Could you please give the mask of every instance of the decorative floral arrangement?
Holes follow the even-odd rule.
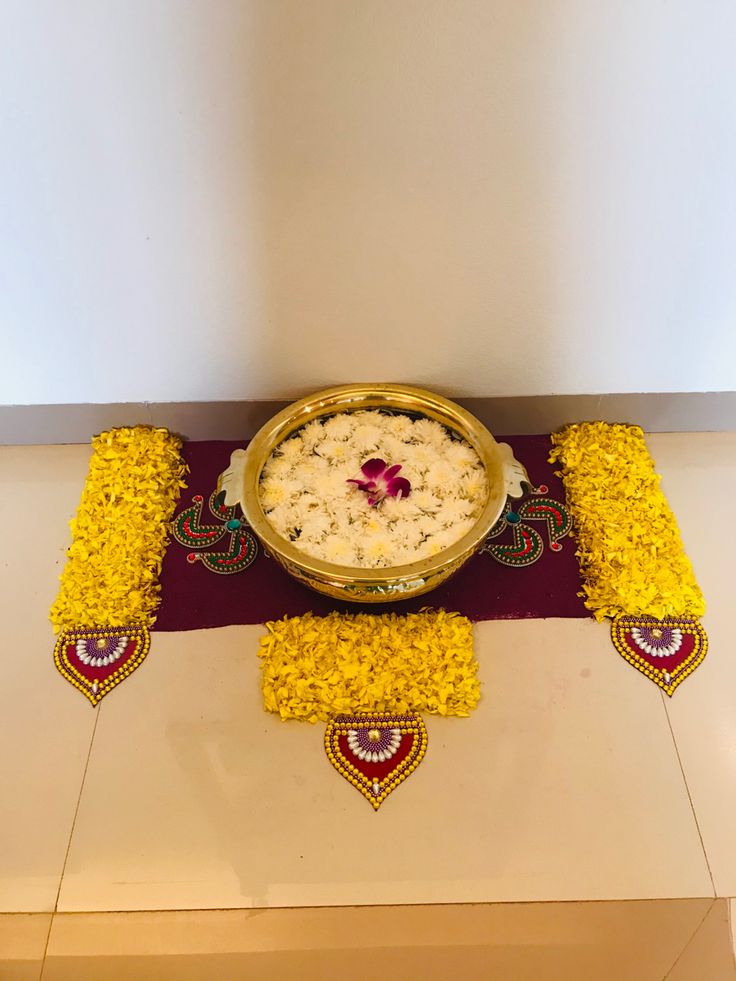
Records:
[[[398,473],[402,468],[401,463],[389,466],[382,459],[372,458],[361,466],[362,477],[348,479],[347,483],[355,484],[359,489],[366,492],[368,496],[368,504],[372,506],[379,504],[386,496],[398,498],[410,496],[411,488],[410,482],[404,477],[399,477]]]
[[[552,436],[554,446],[549,461],[561,463],[568,504],[576,522],[579,555],[584,582],[585,604],[599,620],[624,614],[653,616],[659,619],[669,616],[700,616],[704,611],[704,600],[682,543],[676,521],[663,492],[640,427],[596,422],[571,425]]]
[[[152,624],[160,598],[159,576],[168,539],[169,522],[184,483],[185,465],[181,456],[181,439],[162,428],[137,426],[119,428],[104,432],[93,439],[90,465],[78,511],[71,523],[73,539],[61,578],[60,590],[50,612],[50,618],[56,630],[92,624],[99,626],[124,623]]]
[[[410,563],[436,554],[454,544],[472,528],[487,501],[489,488],[485,469],[475,450],[465,441],[433,420],[374,410],[341,413],[309,423],[277,447],[267,461],[261,476],[260,497],[264,512],[276,531],[310,556],[349,567],[384,568]]]
[[[297,719],[310,722],[325,721],[341,713],[378,712],[425,712],[447,716],[467,716],[476,706],[481,694],[474,655],[472,623],[464,616],[451,612],[427,610],[416,614],[347,615],[334,612],[323,618],[310,613],[265,624],[269,633],[262,637],[259,655],[262,660],[261,681],[265,710],[279,714],[282,719]]]

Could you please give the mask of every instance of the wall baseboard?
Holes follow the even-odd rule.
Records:
[[[652,432],[736,430],[736,392],[708,392],[704,393],[648,393],[457,398],[458,402],[470,410],[495,434],[524,434],[550,432],[566,424],[588,420],[635,423]],[[288,400],[256,400],[250,401],[35,405],[29,406],[0,406],[0,444],[50,444],[87,442],[94,434],[111,427],[144,423],[167,427],[190,439],[248,439],[274,414],[288,404]]]

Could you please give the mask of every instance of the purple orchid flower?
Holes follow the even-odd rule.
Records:
[[[399,464],[388,466],[384,460],[378,458],[374,458],[369,460],[360,467],[365,479],[350,479],[346,482],[356,484],[358,488],[368,494],[368,504],[372,506],[381,502],[386,496],[400,498],[409,496],[411,489],[410,481],[404,477],[396,476],[403,466]]]

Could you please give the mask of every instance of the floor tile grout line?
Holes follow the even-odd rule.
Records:
[[[660,691],[660,696],[664,713],[666,718],[680,769],[698,834],[712,886],[714,899],[718,898],[713,873],[703,837],[695,807],[687,780],[684,767],[670,717],[667,708],[666,697],[664,693]]]
[[[671,964],[662,977],[660,981],[667,981],[710,914],[718,901],[719,897],[702,897],[710,900],[709,905]],[[229,907],[221,909],[177,910],[172,909],[166,910],[128,910],[115,912],[106,910],[102,915],[120,915],[120,913],[129,914],[164,915],[191,912],[204,912],[208,913],[229,912],[252,913],[254,909]],[[84,912],[77,911],[61,915],[80,916],[99,915],[101,911]],[[38,981],[42,981],[46,963],[46,949],[41,964],[41,971]],[[601,902],[609,903],[630,902],[640,902],[640,900],[621,901],[617,900],[606,900]],[[474,906],[479,904],[469,903],[471,904],[457,904],[461,906],[466,905]],[[542,901],[541,905],[549,905],[548,901]],[[57,914],[52,913],[52,922]],[[492,906],[496,904],[490,903],[486,905]],[[569,901],[575,904],[579,901]],[[362,908],[375,908],[373,907],[359,907]],[[663,900],[664,903],[671,900]]]
[[[708,907],[702,918],[698,923],[694,930],[687,940],[671,965],[664,975],[661,981],[666,981],[671,975],[687,949],[705,922],[715,905],[718,899],[714,896],[712,902]]]
[[[728,898],[694,894],[683,896],[643,896],[632,898],[592,899],[542,899],[494,900],[453,902],[449,901],[414,903],[378,903],[338,905],[258,906],[226,906],[119,908],[91,908],[57,911],[58,916],[77,917],[140,914],[163,915],[185,913],[267,913],[291,911],[319,911],[385,909],[399,910],[450,907],[454,909],[479,906],[486,907],[498,905],[508,906],[545,905],[569,906],[648,903],[658,903],[662,904]],[[37,911],[31,915],[44,915]]]
[[[96,731],[100,716],[101,706],[97,706],[95,713],[95,719],[91,735],[86,759],[81,781],[78,798],[75,808],[66,849],[53,909],[51,914],[41,967],[41,971],[38,981],[42,981],[53,923],[58,910],[58,904],[74,833],[91,756]]]
[[[734,900],[731,897],[725,900],[727,904],[726,911],[730,943],[731,963],[735,971],[736,969],[736,946],[734,934],[734,925],[731,913]]]
[[[54,915],[58,910],[58,903],[64,875],[65,872],[80,806],[91,756],[95,735],[101,712],[101,705],[95,713],[95,719],[89,745],[88,752],[82,777],[79,794],[73,817],[71,829],[65,854],[54,907]]]

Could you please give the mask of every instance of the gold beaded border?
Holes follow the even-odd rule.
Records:
[[[140,623],[135,625],[66,628],[60,633],[54,648],[54,661],[58,670],[67,681],[83,693],[94,707],[116,686],[123,681],[140,666],[150,650],[150,633],[148,628]],[[69,660],[66,652],[68,646],[75,645],[78,639],[95,639],[119,636],[125,634],[136,643],[135,651],[124,663],[100,683],[96,694],[90,682]]]
[[[203,503],[204,499],[202,495],[195,495],[192,500],[192,504],[180,510],[169,523],[169,532],[177,543],[188,549],[210,547],[216,544],[229,533],[225,525],[226,519],[220,519],[224,521],[221,525],[205,524],[202,520]],[[179,529],[180,519],[188,512],[194,512],[197,527],[206,531],[220,532],[217,538],[212,538],[205,542],[194,543],[181,535]],[[212,503],[213,494],[210,498],[210,509],[212,512]]]
[[[536,529],[522,522],[511,525],[513,532],[513,542],[509,544],[492,543],[483,547],[497,562],[511,568],[526,568],[537,562],[542,556],[544,552],[544,540],[542,536]],[[525,555],[519,556],[518,554],[523,545],[522,532],[527,532],[533,540],[536,551],[531,553],[531,556]]]
[[[707,653],[708,647],[707,634],[701,623],[694,618],[669,617],[662,620],[645,617],[638,618],[627,615],[621,615],[611,622],[611,638],[615,648],[626,660],[657,685],[670,697],[681,683],[701,664]],[[679,629],[692,634],[694,638],[694,649],[670,674],[670,682],[666,683],[662,671],[655,668],[643,657],[636,654],[625,640],[625,634],[635,628],[650,628],[657,623]]]
[[[379,809],[384,800],[412,773],[421,762],[426,752],[428,741],[427,731],[423,721],[419,715],[406,716],[393,713],[368,713],[354,716],[340,716],[327,723],[324,740],[325,750],[331,765],[371,803],[375,811]],[[381,782],[381,793],[376,797],[372,791],[373,781],[364,775],[340,750],[338,739],[341,735],[346,736],[349,729],[368,725],[381,729],[398,727],[402,735],[410,733],[413,737],[412,750]]]
[[[241,543],[245,543],[247,548],[246,555],[231,568],[223,568],[216,565],[216,558],[224,554],[229,556],[229,553],[205,552],[196,553],[196,558],[211,572],[221,575],[231,575],[244,571],[252,565],[258,554],[258,542],[243,521],[242,529],[231,533],[231,542],[230,549],[233,548],[232,541],[237,538],[239,555]]]

